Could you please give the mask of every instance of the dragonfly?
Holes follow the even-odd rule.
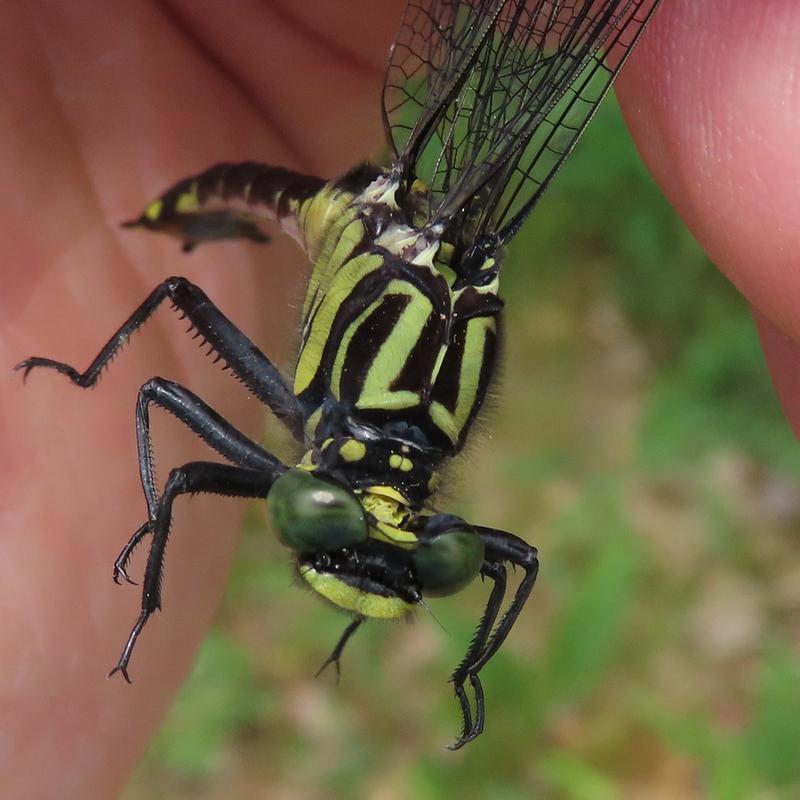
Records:
[[[106,343],[85,371],[49,358],[31,357],[16,366],[26,376],[34,369],[56,370],[82,389],[94,386],[115,355],[165,301],[178,311],[239,382],[277,417],[302,448],[302,458],[288,465],[236,428],[189,388],[157,377],[141,386],[136,405],[137,462],[148,515],[114,560],[113,580],[131,582],[128,564],[137,545],[148,543],[140,612],[113,671],[128,680],[133,649],[149,618],[161,607],[161,583],[175,500],[185,494],[207,493],[266,501],[278,539],[294,553],[299,581],[351,617],[324,666],[338,666],[345,644],[365,620],[407,618],[429,598],[457,594],[480,576],[491,590],[467,651],[450,677],[463,719],[453,750],[480,736],[486,720],[481,671],[503,644],[531,595],[539,565],[537,549],[512,533],[474,524],[437,508],[435,497],[444,468],[463,448],[486,397],[498,359],[503,302],[500,292],[503,253],[570,153],[655,12],[659,0],[409,0],[391,50],[382,93],[382,112],[391,156],[387,167],[365,161],[332,181],[257,162],[221,163],[174,184],[125,226],[177,236],[186,252],[207,242],[230,238],[268,243],[270,225],[295,238],[312,265],[303,306],[299,350],[291,381],[192,281],[174,276],[157,286]],[[170,412],[223,459],[193,462],[172,469],[162,488],[156,483],[150,416],[153,406]],[[513,592],[508,587],[509,566],[522,574]]]

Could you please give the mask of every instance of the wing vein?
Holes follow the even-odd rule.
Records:
[[[418,178],[430,190],[427,224],[443,223],[450,241],[464,252],[482,238],[495,237],[501,244],[513,236],[540,198],[577,141],[656,8],[660,0],[410,0],[387,67],[383,99],[384,122],[396,155],[393,169],[405,191]]]

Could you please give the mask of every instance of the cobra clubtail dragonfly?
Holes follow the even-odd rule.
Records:
[[[239,431],[188,388],[158,377],[141,386],[136,411],[136,433],[147,517],[114,562],[114,579],[128,579],[127,566],[135,546],[149,540],[141,610],[114,671],[126,677],[135,643],[149,617],[159,609],[165,550],[176,497],[197,492],[266,499],[280,539],[295,553],[300,580],[353,618],[327,661],[337,666],[345,643],[367,618],[406,618],[429,596],[454,595],[480,574],[492,583],[489,599],[467,652],[451,677],[463,716],[463,729],[452,747],[457,749],[483,732],[485,703],[479,672],[504,642],[531,593],[538,570],[537,550],[514,534],[471,524],[430,504],[444,464],[459,453],[482,406],[495,369],[502,304],[499,287],[504,248],[526,219],[571,151],[657,7],[657,0],[410,0],[392,49],[383,89],[383,117],[393,156],[388,168],[365,163],[330,181],[259,163],[220,164],[174,185],[127,225],[177,236],[187,252],[205,241],[233,238],[267,242],[262,223],[273,222],[300,243],[313,266],[302,312],[302,337],[292,382],[192,282],[176,276],[161,283],[118,330],[83,373],[62,362],[34,356],[17,366],[26,375],[35,368],[55,369],[80,387],[92,387],[116,353],[165,299],[181,312],[236,377],[281,420],[306,452],[296,466],[288,466]],[[161,491],[154,478],[149,413],[153,404],[170,412],[230,463],[192,462],[173,470]],[[507,564],[522,568],[523,575],[503,615]]]

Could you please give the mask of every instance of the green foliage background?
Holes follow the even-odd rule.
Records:
[[[289,556],[263,528],[262,512],[253,511],[224,604],[187,685],[126,791],[124,798],[446,798],[612,800],[619,798],[791,798],[800,796],[800,497],[797,480],[800,453],[774,398],[747,306],[702,254],[640,164],[615,105],[608,102],[515,245],[503,276],[507,302],[505,363],[492,408],[438,504],[475,522],[515,531],[541,548],[540,582],[510,641],[484,671],[489,716],[486,735],[456,754],[445,750],[461,724],[447,679],[465,649],[487,593],[479,582],[456,599],[438,601],[412,625],[370,623],[346,650],[340,687],[331,674],[313,677],[346,621],[293,584]]]

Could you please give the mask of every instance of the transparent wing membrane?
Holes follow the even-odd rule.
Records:
[[[431,188],[430,223],[445,222],[452,242],[466,248],[481,236],[496,235],[501,244],[514,235],[572,149],[656,7],[659,0],[449,0],[410,1],[387,68],[383,99],[385,123],[396,155],[395,165],[406,187],[418,178]]]

